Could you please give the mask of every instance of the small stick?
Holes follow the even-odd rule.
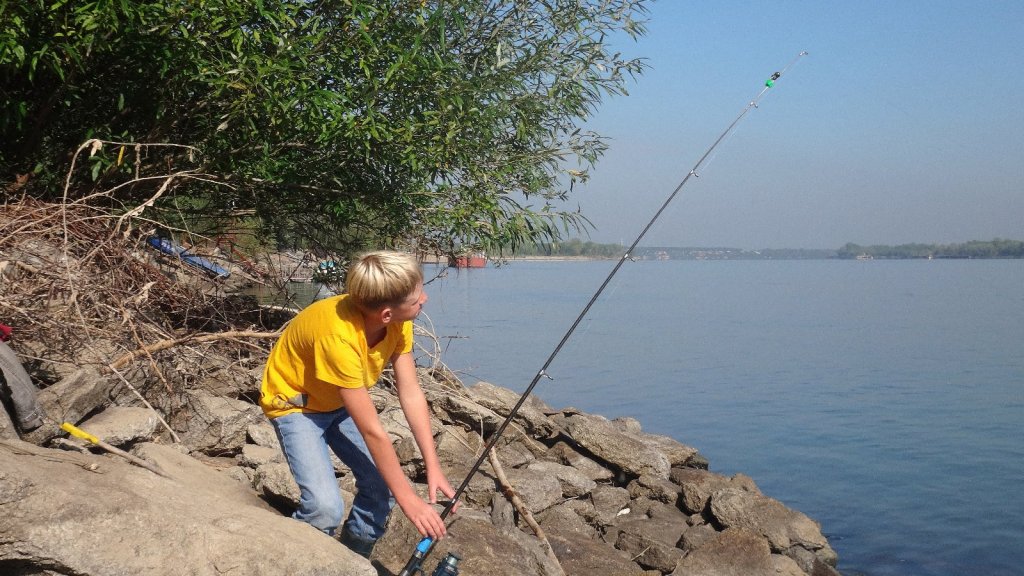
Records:
[[[170,476],[155,465],[116,447],[100,440],[96,437],[76,427],[68,422],[61,423],[61,429],[78,438],[84,439],[101,448],[113,454],[120,456],[137,465],[147,469],[156,474],[166,478],[171,478]]]
[[[540,541],[543,549],[550,560],[559,571],[560,576],[565,576],[564,569],[558,559],[544,531],[534,518],[528,508],[509,481],[506,476],[495,451],[492,450],[487,454],[496,478],[501,486],[502,492],[518,511],[523,519],[533,530]]]

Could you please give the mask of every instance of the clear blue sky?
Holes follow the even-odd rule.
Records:
[[[610,148],[585,186],[577,187],[574,199],[598,228],[590,234],[593,241],[630,243],[697,160],[760,90],[765,79],[804,51],[808,51],[745,118],[644,239],[643,245],[724,246],[743,248],[836,248],[846,244],[952,243],[999,238],[1024,240],[1024,1],[953,2],[944,0],[766,1],[761,2],[661,0],[651,5],[647,34],[634,43],[625,38],[614,46],[626,54],[646,57],[651,68],[630,85],[630,96],[607,99],[587,126],[610,138]]]

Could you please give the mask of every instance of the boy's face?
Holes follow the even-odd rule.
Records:
[[[408,297],[400,304],[392,309],[392,321],[403,322],[417,318],[424,304],[427,302],[428,298],[423,288],[422,283],[419,283]]]

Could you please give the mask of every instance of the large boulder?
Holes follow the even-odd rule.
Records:
[[[649,475],[643,475],[629,483],[627,487],[633,499],[644,498],[675,506],[680,499],[681,490],[679,486],[669,480]]]
[[[687,525],[675,518],[649,518],[643,517],[630,520],[617,525],[618,535],[615,541],[616,548],[628,553],[641,566],[665,572],[671,572],[683,556],[683,551],[676,547]]]
[[[442,467],[449,476],[457,478],[464,477],[471,469],[483,447],[483,441],[480,436],[467,431],[459,426],[442,427],[435,436],[436,451]]]
[[[425,387],[424,392],[428,400],[431,410],[435,416],[447,422],[457,422],[478,433],[488,435],[496,430],[505,419],[494,411],[479,404],[471,398],[465,397],[464,393],[453,393],[449,390],[435,390],[429,387]]]
[[[111,394],[118,383],[113,376],[101,375],[99,371],[93,368],[80,368],[55,384],[40,391],[37,398],[39,403],[50,419],[41,427],[24,436],[24,439],[35,444],[42,444],[61,434],[60,423],[65,422],[77,423],[88,414],[93,413],[107,405]]]
[[[268,447],[280,450],[280,444],[273,426],[267,419],[251,423],[247,428],[247,436],[250,443],[263,447]]]
[[[569,501],[550,508],[537,517],[540,525],[547,533],[570,533],[579,534],[591,538],[596,537],[598,533],[595,527],[587,523],[575,508],[580,505],[577,501]],[[585,502],[581,506],[586,506]]]
[[[686,445],[668,436],[640,432],[635,434],[645,443],[664,454],[672,467],[684,467],[707,468],[708,463],[704,457],[700,455],[697,449]]]
[[[777,576],[771,552],[767,543],[760,535],[741,529],[730,529],[715,535],[705,545],[690,553],[680,561],[670,576]]]
[[[710,501],[712,494],[723,488],[736,488],[760,494],[759,490],[754,482],[748,477],[740,474],[730,477],[700,469],[686,468],[679,468],[671,470],[670,480],[681,487],[680,507],[685,511],[692,514],[698,514],[704,512]]]
[[[159,423],[159,419],[153,411],[145,408],[122,406],[112,406],[80,423],[80,427],[91,434],[114,446],[123,446],[139,442],[152,441],[156,435]]]
[[[212,576],[235,572],[265,576],[304,575],[312,576],[377,575],[369,562],[310,526],[286,517],[271,508],[244,485],[171,447],[153,444],[138,445],[136,454],[159,465],[171,478],[165,478],[113,456],[72,453],[9,440],[0,442],[0,558],[18,570],[15,574],[75,574],[81,576],[133,576],[141,574]]]
[[[549,508],[562,501],[562,488],[557,477],[542,469],[528,468],[514,468],[505,471],[506,477],[514,491],[519,495],[523,503],[530,512],[535,514]]]
[[[570,446],[565,442],[557,442],[547,451],[546,458],[555,462],[572,467],[583,474],[592,481],[598,482],[609,481],[615,477],[615,473],[597,463],[592,459],[585,456]]]
[[[787,554],[799,563],[804,556],[790,549],[797,547],[810,552],[826,564],[835,566],[836,555],[821,532],[818,523],[801,513],[786,507],[777,500],[757,493],[735,488],[724,488],[714,493],[711,499],[710,510],[716,522],[725,528],[741,528],[765,538],[773,551]],[[813,560],[801,566],[805,571],[813,566]]]
[[[671,468],[669,461],[664,453],[638,437],[635,433],[626,430],[602,416],[579,413],[572,413],[563,417],[561,422],[567,434],[581,447],[616,470],[634,477],[648,474],[667,479]]]
[[[599,527],[612,525],[621,516],[632,513],[629,507],[630,499],[629,491],[624,488],[612,486],[599,485],[590,493],[590,500],[594,508],[595,516],[592,520],[595,525]]]
[[[562,533],[548,536],[553,550],[567,576],[642,576],[645,570],[632,561],[629,554],[610,547],[598,540],[574,533]]]
[[[551,436],[558,431],[556,425],[546,414],[553,410],[535,396],[531,395],[526,398],[514,417],[512,423],[520,426],[531,436],[543,438]],[[481,405],[506,418],[514,406],[518,403],[522,396],[508,389],[496,386],[486,382],[479,382],[467,389],[472,398]]]
[[[439,562],[449,553],[456,553],[461,559],[459,565],[462,573],[492,576],[555,576],[556,572],[545,564],[538,540],[530,538],[516,529],[500,530],[492,524],[488,514],[465,507],[451,517],[447,537],[437,541],[422,567],[424,573],[431,574]],[[391,515],[385,535],[377,542],[370,558],[392,574],[398,574],[410,557],[421,539],[412,525],[401,513]]]
[[[527,465],[528,469],[557,479],[561,487],[562,494],[567,498],[576,498],[588,495],[597,485],[597,483],[575,468],[550,461],[536,461]]]
[[[190,410],[185,433],[182,437],[182,441],[193,450],[217,454],[240,452],[247,440],[249,427],[253,424],[265,421],[265,417],[259,407],[247,402],[213,395],[202,391],[194,391],[188,393]]]

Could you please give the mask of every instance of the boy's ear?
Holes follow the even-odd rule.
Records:
[[[389,306],[385,306],[378,311],[379,317],[382,323],[386,325],[392,320],[393,316],[392,308]]]

